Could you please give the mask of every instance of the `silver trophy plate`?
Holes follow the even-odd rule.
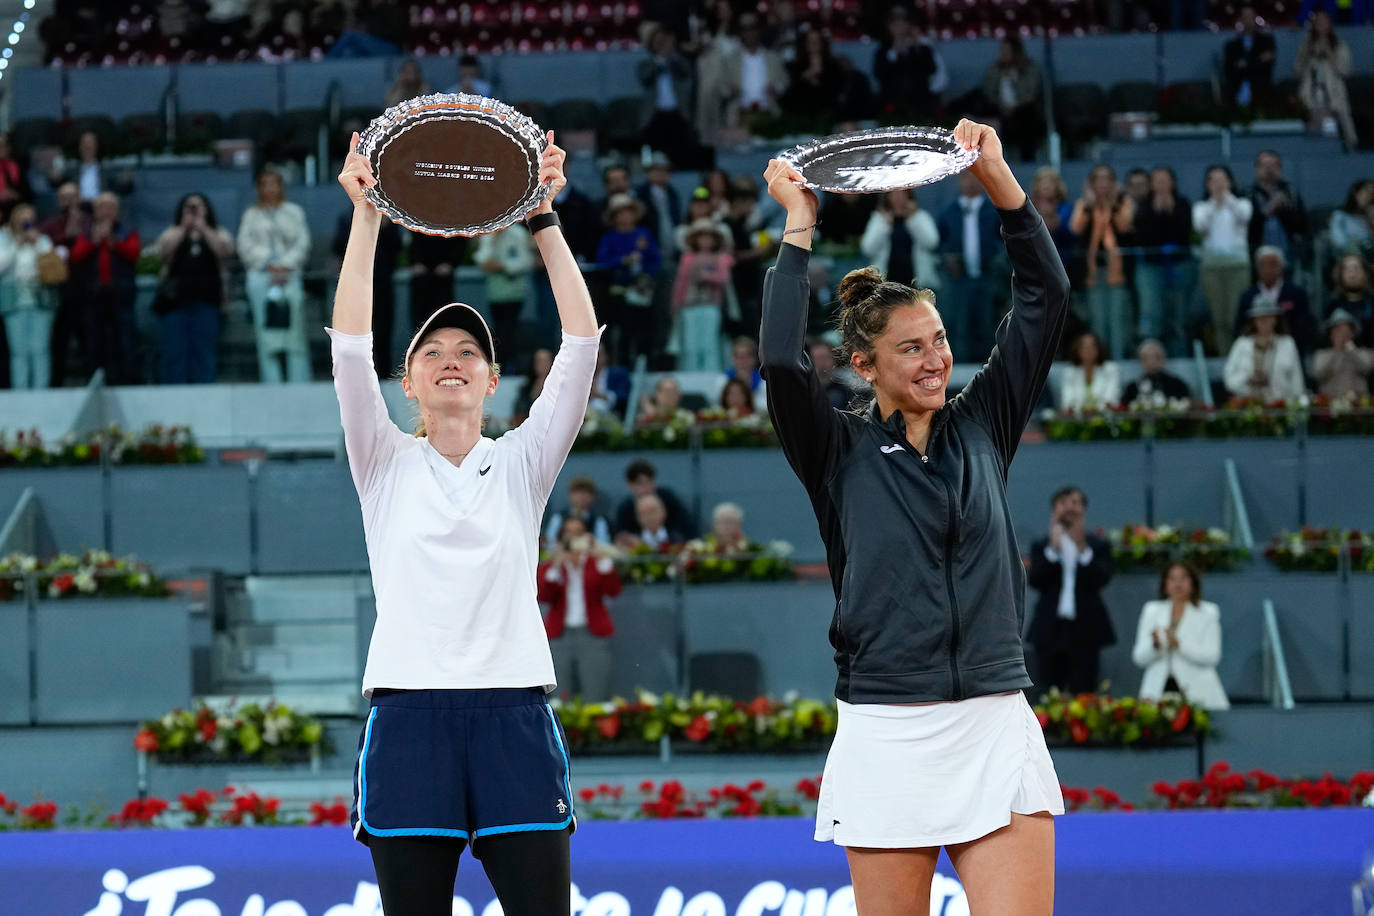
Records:
[[[545,139],[541,130],[529,117],[500,101],[467,94],[428,94],[395,105],[371,122],[359,138],[358,152],[369,159],[378,183],[365,192],[368,199],[394,222],[414,231],[443,236],[470,236],[497,231],[515,223],[537,207],[550,190],[537,179]]]
[[[926,185],[962,171],[978,160],[979,152],[964,150],[954,139],[952,131],[942,128],[916,127],[893,127],[839,134],[815,140],[780,153],[779,158],[791,163],[801,174],[807,187],[838,193],[878,193]]]

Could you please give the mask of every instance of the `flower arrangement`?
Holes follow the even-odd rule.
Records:
[[[1232,571],[1249,556],[1248,551],[1233,544],[1229,535],[1219,528],[1193,528],[1165,525],[1154,527],[1128,524],[1105,532],[1112,547],[1113,566],[1117,572],[1131,572],[1145,569],[1161,571],[1170,563],[1180,559],[1188,561],[1205,572]]]
[[[642,414],[637,421],[630,439],[631,445],[636,448],[654,450],[674,450],[685,449],[689,446],[691,430],[695,423],[695,415],[690,411],[679,408],[669,420]]]
[[[1258,769],[1243,773],[1232,770],[1227,761],[1214,762],[1201,780],[1181,780],[1177,784],[1159,780],[1152,787],[1153,795],[1169,809],[1309,807],[1374,806],[1374,771],[1359,772],[1346,781],[1336,780],[1328,770],[1321,779],[1282,779],[1274,774]]]
[[[1060,785],[1066,813],[1085,811],[1133,811],[1137,808],[1131,803],[1123,801],[1118,793],[1108,788],[1101,786],[1090,789]]]
[[[106,456],[114,464],[196,464],[205,461],[205,452],[196,444],[189,426],[152,424],[139,434],[125,431],[113,424],[80,437],[68,435],[49,445],[37,430],[17,431],[12,438],[0,430],[0,467],[67,467],[99,464]]]
[[[808,802],[814,802],[819,796],[819,776],[816,780],[803,779],[791,790],[772,789],[762,780],[753,780],[743,785],[728,783],[699,791],[688,790],[676,779],[664,780],[661,784],[647,779],[638,785],[638,799],[624,799],[625,786],[603,784],[596,787],[585,787],[579,791],[580,816],[603,820],[801,816]]]
[[[766,412],[758,411],[743,414],[717,407],[699,411],[696,415],[696,423],[701,429],[702,444],[704,448],[731,448],[768,447],[776,445],[777,440],[769,417]]]
[[[1374,396],[1348,393],[1335,398],[1325,395],[1317,395],[1312,399],[1308,421],[1308,432],[1314,435],[1352,435],[1365,436],[1374,435]]]
[[[21,596],[30,578],[35,583],[39,597],[49,599],[89,597],[165,597],[170,593],[166,583],[146,564],[131,556],[118,558],[103,550],[88,550],[79,556],[64,553],[44,562],[29,554],[13,553],[0,559],[0,601],[16,599]]]
[[[219,712],[202,703],[191,709],[174,709],[158,719],[144,722],[134,739],[134,747],[141,752],[155,754],[161,762],[247,761],[277,763],[328,751],[328,742],[322,724],[315,718],[298,712],[284,704],[247,704],[236,710],[232,705]]]
[[[1052,688],[1033,709],[1050,745],[1153,747],[1195,743],[1199,737],[1210,732],[1210,718],[1207,710],[1189,704],[1183,697],[1175,694],[1166,695],[1158,701],[1085,693],[1069,697]]]
[[[776,540],[765,544],[749,541],[742,545],[727,546],[713,533],[686,543],[679,555],[686,583],[699,583],[733,581],[774,581],[790,577],[792,573],[790,558],[794,548],[787,541]]]
[[[1131,441],[1147,436],[1162,439],[1193,438],[1282,437],[1291,435],[1302,422],[1330,423],[1331,404],[1319,408],[1305,396],[1293,401],[1264,402],[1248,398],[1232,398],[1218,409],[1181,399],[1171,400],[1158,399],[1138,401],[1131,404],[1081,410],[1046,410],[1040,414],[1045,437],[1052,441]],[[1359,408],[1352,403],[1337,410],[1336,416],[1344,430],[1357,418],[1366,422]],[[1372,409],[1367,422],[1374,428],[1374,413]]]
[[[686,410],[678,410],[671,420],[643,419],[632,429],[627,431],[621,421],[613,415],[598,411],[587,412],[572,451],[582,452],[638,449],[651,450],[685,450],[692,445],[694,435],[699,435],[704,448],[726,448],[769,447],[777,442],[767,413],[757,411],[742,415],[719,408],[709,408],[694,414]]]
[[[620,556],[617,563],[622,575],[630,581],[639,584],[647,584],[671,580],[678,575],[680,567],[679,555],[683,546],[666,543],[653,547],[641,542],[636,544]]]
[[[1265,558],[1278,569],[1285,571],[1329,572],[1339,569],[1341,555],[1349,554],[1352,572],[1374,572],[1374,533],[1335,528],[1322,529],[1305,526],[1296,532],[1282,532],[1274,536],[1264,550]]]
[[[628,447],[628,440],[622,424],[618,418],[611,414],[589,409],[572,447],[573,452],[592,451],[619,451]]]
[[[690,696],[656,695],[641,690],[633,702],[618,698],[598,704],[571,700],[555,700],[553,704],[574,753],[590,753],[624,750],[653,753],[661,738],[718,751],[774,751],[819,749],[835,733],[836,713],[833,704],[802,698],[790,698],[779,701],[762,696],[748,702],[698,692]]]

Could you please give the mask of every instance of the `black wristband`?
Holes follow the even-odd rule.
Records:
[[[561,231],[561,222],[556,212],[551,211],[547,213],[536,214],[526,220],[526,227],[529,233],[533,235],[542,230],[551,227],[559,227]]]

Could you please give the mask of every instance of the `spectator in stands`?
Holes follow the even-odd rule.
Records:
[[[530,281],[534,266],[533,241],[521,221],[502,230],[479,236],[474,260],[485,274],[486,295],[496,343],[508,352],[516,352],[520,321],[520,315],[530,290]]]
[[[1285,275],[1286,262],[1282,250],[1272,246],[1264,246],[1255,252],[1255,264],[1256,282],[1242,294],[1238,306],[1236,321],[1233,327],[1233,337],[1237,337],[1245,331],[1251,306],[1260,300],[1277,304],[1301,353],[1309,353],[1316,341],[1316,323],[1305,291]]]
[[[995,113],[1001,123],[999,133],[1007,144],[1019,149],[1023,160],[1032,162],[1045,133],[1045,119],[1041,104],[1042,78],[1038,68],[1028,55],[1020,38],[1012,33],[1001,40],[997,59],[986,70],[982,88],[983,104],[990,113]]]
[[[1248,239],[1252,252],[1264,245],[1277,247],[1286,261],[1300,256],[1307,231],[1307,215],[1301,198],[1294,187],[1283,178],[1282,160],[1277,152],[1266,150],[1257,155],[1254,166],[1255,183],[1250,192],[1252,211]]]
[[[680,164],[687,164],[693,159],[697,143],[688,114],[688,107],[693,97],[693,73],[691,63],[676,49],[676,39],[672,31],[666,28],[660,28],[653,33],[649,43],[649,56],[637,65],[636,75],[642,88],[641,125],[643,141],[653,150],[663,152]]]
[[[603,206],[612,198],[618,195],[632,194],[630,170],[623,162],[615,161],[603,168],[602,177],[604,197],[602,202]]]
[[[673,324],[667,351],[677,357],[679,370],[722,372],[722,333],[723,317],[732,307],[738,311],[732,280],[734,257],[728,252],[729,238],[726,231],[711,219],[703,219],[689,227],[685,240],[687,247],[680,260],[671,300]]]
[[[13,206],[21,201],[32,199],[32,192],[19,164],[13,156],[10,135],[0,131],[0,222],[6,222]]]
[[[553,365],[554,354],[549,348],[539,348],[532,354],[529,375],[523,382],[515,399],[511,425],[516,427],[527,417],[531,406],[542,392]]]
[[[780,103],[782,108],[793,120],[816,125],[818,130],[823,130],[840,118],[853,118],[852,114],[839,108],[838,97],[844,78],[832,52],[829,38],[822,30],[813,28],[806,31],[802,36],[797,54],[788,66],[788,84]]]
[[[1029,195],[1032,203],[1040,214],[1054,240],[1062,262],[1068,269],[1072,265],[1077,239],[1069,226],[1072,217],[1073,205],[1068,198],[1068,188],[1061,174],[1052,166],[1044,166],[1037,169],[1032,179]]]
[[[723,61],[737,52],[740,43],[736,34],[734,5],[728,0],[717,0],[708,7],[709,22],[699,39],[700,51],[696,61],[696,77],[697,91],[695,120],[698,133],[704,143],[714,145],[720,130],[724,125]]]
[[[725,502],[717,505],[712,511],[712,534],[716,537],[718,553],[735,554],[750,552],[751,543],[743,528],[745,516],[743,509],[735,503]]]
[[[178,204],[171,224],[155,241],[153,251],[163,265],[153,309],[160,317],[159,381],[163,384],[214,383],[217,375],[217,347],[220,336],[226,266],[234,253],[234,240],[228,231],[219,226],[213,207],[204,195],[193,193],[184,196]]]
[[[0,309],[10,354],[10,384],[13,389],[31,389],[48,388],[51,379],[50,358],[50,338],[56,302],[56,291],[44,282],[39,262],[54,252],[52,240],[40,231],[33,205],[20,203],[11,210],[8,224],[0,233]]]
[[[484,77],[481,61],[477,56],[470,54],[464,54],[459,60],[458,67],[459,81],[449,92],[464,93],[485,97],[491,97],[493,89],[491,82]]]
[[[680,251],[687,250],[687,236],[689,227],[700,224],[703,220],[711,222],[721,230],[725,243],[725,250],[733,252],[734,238],[727,219],[718,214],[710,198],[710,194],[705,187],[697,187],[688,202],[686,220],[674,229],[674,246]]]
[[[254,320],[261,381],[271,383],[310,381],[311,369],[305,327],[306,321],[302,272],[310,251],[311,236],[303,209],[285,198],[284,183],[279,173],[265,168],[257,177],[257,202],[246,210],[241,218],[238,236],[239,256],[246,270],[245,289]]]
[[[668,523],[668,511],[663,500],[656,494],[650,493],[636,498],[634,507],[636,531],[621,541],[628,542],[628,550],[641,545],[657,551],[673,548],[685,543],[689,538],[683,531],[670,527]]]
[[[854,398],[855,391],[841,379],[839,374],[834,346],[824,339],[812,338],[807,342],[807,351],[813,368],[832,407],[842,410],[849,407]]]
[[[1120,371],[1115,363],[1105,358],[1100,338],[1089,331],[1078,336],[1071,347],[1070,366],[1065,367],[1060,377],[1059,409],[1076,411],[1093,410],[1105,410],[1121,401]]]
[[[761,403],[765,386],[760,370],[758,342],[752,337],[741,335],[734,339],[731,350],[733,364],[725,370],[726,380],[737,378],[747,381],[755,397],[757,403]]]
[[[544,620],[558,682],[567,693],[593,703],[610,699],[610,686],[613,661],[610,642],[615,627],[604,601],[620,594],[623,587],[610,557],[589,531],[581,518],[570,515],[560,526],[552,559],[540,564],[537,572],[538,600],[550,606]]]
[[[745,13],[739,17],[739,43],[737,48],[723,58],[722,92],[725,104],[725,124],[730,127],[741,126],[750,127],[763,115],[776,113],[781,98],[787,89],[789,75],[781,57],[775,50],[762,46],[760,24],[756,13]]]
[[[1127,172],[1124,185],[1125,191],[1137,208],[1146,202],[1151,193],[1150,174],[1146,168],[1134,167]]]
[[[1138,356],[1142,374],[1126,386],[1121,403],[1128,405],[1141,401],[1151,405],[1169,401],[1191,399],[1191,392],[1186,382],[1166,369],[1167,355],[1162,342],[1148,338],[1139,345]]]
[[[746,381],[738,378],[733,378],[726,381],[719,398],[719,405],[730,417],[735,418],[746,416],[755,412],[753,395]]]
[[[1053,493],[1049,535],[1032,542],[1026,582],[1039,592],[1027,640],[1036,648],[1039,669],[1038,686],[1056,686],[1071,694],[1098,690],[1099,655],[1101,648],[1114,644],[1117,639],[1101,593],[1113,575],[1111,545],[1103,538],[1087,532],[1085,521],[1087,498],[1078,487],[1068,486]]]
[[[860,243],[861,253],[889,279],[916,287],[939,288],[940,284],[936,269],[936,253],[940,245],[941,237],[935,219],[928,210],[920,209],[914,191],[903,189],[888,192],[879,198],[875,212],[871,216]]]
[[[1202,289],[1210,309],[1214,339],[1219,352],[1229,350],[1235,319],[1234,310],[1243,292],[1249,284],[1250,264],[1247,234],[1253,208],[1250,199],[1237,197],[1234,192],[1234,178],[1226,165],[1212,165],[1206,172],[1204,187],[1205,198],[1194,204],[1192,210],[1192,226],[1201,238],[1201,260],[1199,270]]]
[[[568,184],[558,193],[553,202],[562,221],[562,229],[576,258],[585,264],[595,263],[596,253],[604,227],[601,207],[587,195]]]
[[[1352,60],[1349,45],[1333,30],[1331,16],[1325,9],[1318,9],[1310,18],[1307,31],[1297,51],[1294,63],[1294,74],[1299,79],[1298,98],[1313,122],[1327,135],[1340,135],[1347,151],[1355,149],[1358,142],[1346,82],[1352,71]]]
[[[1134,224],[1136,202],[1120,185],[1112,168],[1107,165],[1099,165],[1093,168],[1071,215],[1070,228],[1077,236],[1086,237],[1086,274],[1085,281],[1091,328],[1105,342],[1108,358],[1117,359],[1124,357],[1130,325],[1126,281],[1120,236],[1131,231]]]
[[[425,78],[418,62],[413,59],[405,59],[397,71],[395,79],[387,89],[385,101],[388,108],[414,98],[434,91]]]
[[[1268,106],[1272,98],[1274,65],[1276,58],[1276,47],[1273,35],[1259,28],[1256,8],[1253,3],[1245,3],[1240,6],[1238,24],[1241,32],[1226,42],[1223,49],[1223,71],[1225,100],[1243,108]]]
[[[656,330],[653,297],[656,277],[661,268],[660,250],[651,233],[640,224],[644,213],[643,204],[628,193],[616,193],[608,199],[605,216],[609,227],[598,246],[597,263],[609,269],[610,295],[606,310],[608,322],[617,322],[620,327],[617,355],[627,363],[635,354],[652,352]]]
[[[90,231],[91,209],[80,201],[79,189],[75,183],[67,182],[58,187],[56,195],[59,210],[42,224],[41,231],[51,239],[54,248],[64,259],[68,258],[79,236]],[[62,385],[66,380],[68,353],[72,337],[80,329],[78,288],[69,273],[69,279],[55,289],[57,303],[53,319],[51,365],[51,384],[56,387]]]
[[[396,370],[391,348],[395,321],[395,276],[401,245],[401,232],[397,225],[385,219],[381,225],[377,240],[373,276],[373,313],[374,365],[379,378],[390,378]],[[337,260],[336,271],[342,263],[351,229],[353,212],[351,207],[340,214],[332,241],[332,252]]]
[[[710,199],[715,209],[715,214],[722,218],[728,216],[731,209],[732,193],[734,185],[729,173],[723,169],[715,168],[703,174],[702,185],[708,190]],[[755,188],[755,198],[757,193]]]
[[[696,535],[696,527],[686,507],[672,490],[658,485],[656,479],[656,470],[653,464],[643,459],[636,459],[627,466],[625,474],[626,483],[629,494],[617,507],[614,522],[614,534],[618,547],[625,544],[624,535],[636,536],[641,528],[636,516],[636,504],[638,499],[647,495],[655,495],[666,510],[666,524],[671,530],[680,531],[685,538]]]
[[[919,29],[912,21],[908,10],[901,6],[892,6],[887,21],[888,35],[875,52],[873,71],[878,84],[878,93],[886,109],[899,117],[905,115],[921,120],[932,117],[938,105],[938,95],[948,80],[943,75],[943,66],[933,45],[923,40]]]
[[[1369,377],[1374,371],[1374,349],[1359,346],[1357,342],[1361,332],[1361,325],[1358,319],[1344,308],[1336,308],[1324,324],[1329,346],[1316,352],[1313,363],[1313,376],[1318,386],[1318,393],[1334,398],[1349,395],[1361,396],[1370,394]]]
[[[599,345],[597,362],[589,401],[589,409],[623,416],[625,407],[629,400],[630,382],[630,371],[623,366],[611,364],[608,348],[603,340]]]
[[[829,242],[856,249],[876,207],[879,195],[830,193],[825,195],[821,203],[820,222],[825,228],[824,238]]]
[[[81,338],[84,345],[85,372],[89,375],[104,368],[107,383],[123,384],[141,381],[139,337],[134,313],[136,267],[141,249],[141,242],[137,231],[120,221],[120,199],[113,192],[102,192],[94,201],[93,216],[89,232],[78,237],[70,256],[74,280],[80,299]]]
[[[598,544],[609,544],[611,540],[611,530],[607,519],[598,509],[598,492],[594,479],[585,475],[576,475],[568,481],[568,502],[562,509],[551,514],[545,530],[545,538],[549,544],[557,543],[559,532],[565,520],[571,518],[580,520]]]
[[[50,187],[57,187],[68,182],[76,184],[82,200],[93,201],[103,191],[112,191],[121,196],[127,196],[134,188],[133,171],[127,167],[119,171],[103,164],[100,156],[98,135],[92,131],[85,131],[79,136],[76,161],[65,161],[59,157],[55,159],[47,177]]]
[[[1216,604],[1202,600],[1200,574],[1192,564],[1179,561],[1170,564],[1161,575],[1158,600],[1147,601],[1141,609],[1132,659],[1144,672],[1138,695],[1139,700],[1158,701],[1165,693],[1181,693],[1192,705],[1211,710],[1229,710],[1229,700],[1215,668],[1221,658],[1222,638],[1219,609]]]
[[[682,393],[680,384],[676,378],[666,374],[658,379],[651,394],[641,397],[637,423],[644,425],[666,424],[675,422],[690,423],[694,418],[691,412],[682,407]]]
[[[469,241],[462,237],[449,238],[408,231],[410,272],[410,317],[412,325],[418,329],[437,309],[454,300],[454,272],[466,259]]]
[[[750,176],[740,175],[732,182],[728,192],[729,210],[727,220],[733,244],[732,251],[735,261],[732,280],[739,304],[740,322],[734,325],[727,321],[727,332],[737,334],[758,332],[762,292],[763,260],[777,250],[778,242],[768,231],[758,204],[758,187]]]
[[[818,30],[805,23],[798,20],[796,6],[793,0],[771,0],[767,10],[764,32],[763,43],[777,52],[785,64],[789,65],[795,61],[799,55],[799,47],[803,42],[805,36]]]
[[[1338,255],[1349,252],[1356,252],[1366,256],[1374,252],[1374,247],[1371,243],[1371,228],[1374,224],[1374,180],[1362,179],[1355,182],[1349,190],[1344,204],[1341,209],[1332,212],[1329,225],[1329,233],[1332,251]]]
[[[1145,250],[1136,260],[1134,281],[1138,300],[1138,338],[1152,337],[1164,340],[1171,353],[1181,355],[1187,351],[1187,326],[1197,282],[1196,266],[1191,253],[1193,225],[1190,203],[1178,191],[1175,173],[1167,167],[1157,167],[1151,171],[1151,195],[1136,211],[1133,222],[1135,245]]]
[[[986,352],[990,347],[996,320],[995,283],[1005,261],[1005,248],[1000,235],[1000,219],[995,209],[987,199],[977,178],[966,170],[958,175],[959,197],[945,207],[937,221],[943,275],[942,289],[958,306],[944,311],[943,317],[952,352],[966,354]]]
[[[1327,315],[1333,315],[1338,308],[1347,310],[1363,325],[1364,331],[1363,335],[1357,333],[1357,338],[1362,346],[1374,346],[1374,334],[1370,326],[1374,321],[1374,290],[1369,263],[1359,255],[1349,254],[1340,258],[1333,269],[1332,276],[1333,296],[1327,308]]]
[[[1272,299],[1260,298],[1254,301],[1247,312],[1248,322],[1246,333],[1236,339],[1228,356],[1224,370],[1224,385],[1233,396],[1252,399],[1266,403],[1295,400],[1305,393],[1305,385],[1303,371],[1298,349],[1287,329],[1282,310]]]
[[[659,245],[663,261],[674,261],[682,249],[677,243],[676,230],[683,218],[683,210],[679,194],[671,181],[672,161],[665,153],[654,152],[645,167],[645,180],[634,189],[634,194],[645,206],[645,221]]]

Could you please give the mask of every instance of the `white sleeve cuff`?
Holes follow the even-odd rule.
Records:
[[[554,583],[561,582],[561,572],[557,566],[550,566],[545,574],[546,581]]]
[[[610,558],[603,557],[597,560],[596,567],[597,571],[603,575],[608,575],[614,570],[614,564]]]
[[[1056,563],[1062,562],[1059,552],[1054,547],[1047,544],[1043,551],[1045,558],[1051,562]]]
[[[1085,566],[1091,563],[1093,556],[1093,550],[1091,545],[1087,545],[1078,555],[1078,564],[1081,566]]]

